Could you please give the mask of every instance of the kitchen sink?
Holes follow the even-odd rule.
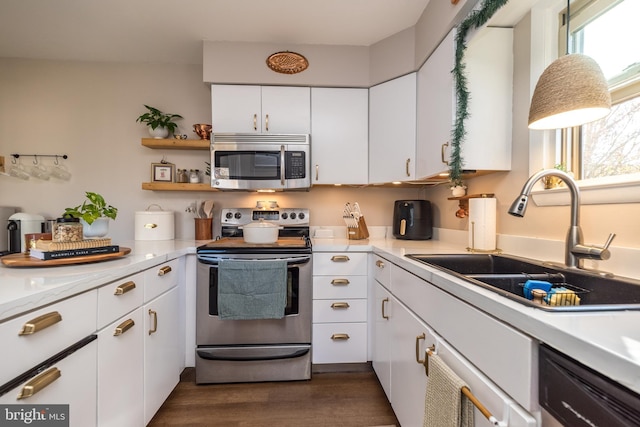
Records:
[[[410,254],[406,257],[436,268],[523,304],[548,311],[591,311],[640,310],[640,281],[616,276],[605,276],[596,272],[565,267],[508,255],[482,254]],[[552,284],[545,299],[534,302],[524,285],[529,281],[529,285],[544,282]]]

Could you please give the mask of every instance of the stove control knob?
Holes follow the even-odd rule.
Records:
[[[232,212],[227,212],[225,216],[227,219],[231,219],[233,216]]]
[[[291,220],[295,220],[296,218],[296,213],[294,212],[293,211],[290,215]]]
[[[281,216],[283,220],[286,220],[288,218],[288,214],[287,212],[283,212]]]
[[[301,220],[304,220],[305,216],[306,215],[302,212],[298,214],[298,218]]]
[[[239,212],[236,212],[234,216],[236,219],[240,219],[242,216],[243,215]]]

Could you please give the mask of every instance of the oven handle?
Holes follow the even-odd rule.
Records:
[[[302,348],[304,349],[299,349],[286,354],[281,354],[257,356],[233,356],[227,355],[223,356],[219,356],[207,350],[197,350],[198,356],[204,359],[209,360],[234,361],[255,361],[288,359],[300,357],[305,355],[311,350],[308,348]]]
[[[245,261],[249,260],[254,261],[286,261],[288,265],[299,265],[308,263],[311,259],[310,255],[301,256],[297,257],[287,257],[283,258],[279,257],[254,259],[252,258],[239,258],[227,257],[209,256],[202,254],[197,255],[199,262],[211,265],[217,265],[221,261]]]

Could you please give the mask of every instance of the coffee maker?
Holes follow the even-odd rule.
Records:
[[[26,234],[39,233],[45,233],[47,226],[45,219],[42,215],[23,213],[15,213],[9,217],[7,222],[8,240],[8,253],[16,253],[25,252],[29,249],[25,238]]]

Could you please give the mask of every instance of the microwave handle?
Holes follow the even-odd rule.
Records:
[[[280,155],[281,157],[280,162],[281,160],[281,166],[280,170],[281,174],[281,184],[284,188],[285,182],[285,146],[281,145]]]

